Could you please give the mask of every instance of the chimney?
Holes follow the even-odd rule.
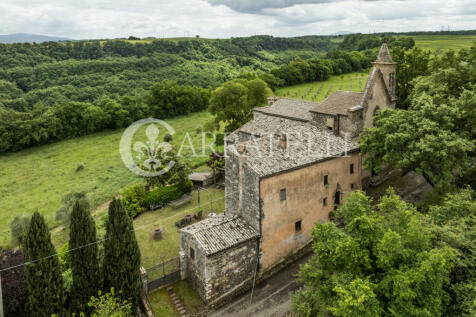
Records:
[[[268,106],[270,106],[274,104],[278,99],[278,97],[276,96],[272,96],[267,98],[268,104]]]
[[[280,137],[280,142],[279,144],[280,148],[285,149],[287,148],[287,135],[283,132],[281,132]]]
[[[238,153],[242,155],[246,153],[246,145],[242,143],[240,144],[238,144],[237,149]]]

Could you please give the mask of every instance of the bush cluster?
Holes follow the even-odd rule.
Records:
[[[123,205],[130,217],[135,218],[143,212],[147,210],[152,206],[163,206],[172,201],[178,199],[183,195],[190,192],[193,188],[192,181],[187,180],[175,185],[162,186],[157,187],[151,190],[147,190],[145,184],[141,183],[130,186],[125,189],[121,192]]]

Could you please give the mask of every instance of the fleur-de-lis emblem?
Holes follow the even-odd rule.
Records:
[[[160,131],[155,124],[151,124],[146,128],[145,133],[148,140],[144,143],[145,142],[138,141],[133,144],[133,150],[139,154],[135,155],[137,160],[141,161],[143,166],[150,171],[155,171],[159,169],[162,165],[159,158],[166,159],[166,153],[171,150],[171,145],[166,142],[161,142],[158,140],[160,133]]]
[[[168,152],[172,151],[172,147],[169,143],[159,141],[160,132],[158,126],[167,134],[174,135],[175,131],[169,124],[161,120],[153,118],[147,118],[135,122],[125,129],[121,137],[119,148],[121,158],[127,168],[135,174],[146,177],[156,177],[168,172],[175,164],[173,157],[168,157]],[[142,127],[146,127],[145,132],[146,140],[134,142],[134,137]]]

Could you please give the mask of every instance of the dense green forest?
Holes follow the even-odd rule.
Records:
[[[405,174],[412,171],[422,175],[434,190],[417,204],[405,202],[391,188],[379,199],[373,200],[362,192],[351,193],[344,204],[330,214],[331,222],[316,224],[313,231],[313,258],[300,270],[299,279],[305,286],[293,296],[294,309],[298,316],[476,316],[476,310],[476,128],[476,42],[471,48],[452,51],[436,56],[416,48],[406,51],[396,48],[392,56],[398,62],[397,75],[399,82],[397,109],[385,109],[376,114],[372,128],[366,129],[360,136],[359,145],[363,160],[363,167],[382,175],[382,166]]]
[[[146,117],[168,118],[206,109],[209,103],[210,91],[225,82],[234,78],[242,77],[250,79],[259,77],[273,89],[305,82],[325,80],[331,76],[366,69],[375,58],[377,49],[384,41],[391,46],[406,49],[414,47],[414,40],[406,37],[378,36],[357,34],[346,37],[343,42],[335,42],[329,37],[312,36],[293,38],[275,38],[271,36],[257,36],[245,38],[219,39],[178,39],[143,41],[110,40],[97,41],[50,42],[38,44],[0,44],[0,152],[16,151],[28,147],[92,133],[104,130],[124,127],[136,120]]]

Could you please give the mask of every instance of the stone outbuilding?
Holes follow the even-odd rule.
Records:
[[[186,268],[184,273],[202,298],[207,301],[211,301],[232,288],[250,276],[256,273],[258,248],[258,233],[240,217],[236,215],[227,216],[223,215],[217,215],[184,228],[180,230],[181,238],[181,267]]]
[[[362,159],[359,154],[358,137],[363,130],[372,126],[374,116],[378,110],[395,107],[396,64],[392,61],[388,48],[383,44],[362,92],[351,92],[337,91],[321,103],[316,103],[286,98],[269,98],[267,106],[254,109],[253,119],[227,137],[225,172],[225,215],[209,219],[181,230],[182,256],[186,265],[186,274],[203,299],[208,302],[228,292],[256,274],[264,276],[307,248],[312,240],[312,229],[316,222],[326,222],[331,212],[344,201],[348,194],[365,187],[372,172],[362,169]]]

